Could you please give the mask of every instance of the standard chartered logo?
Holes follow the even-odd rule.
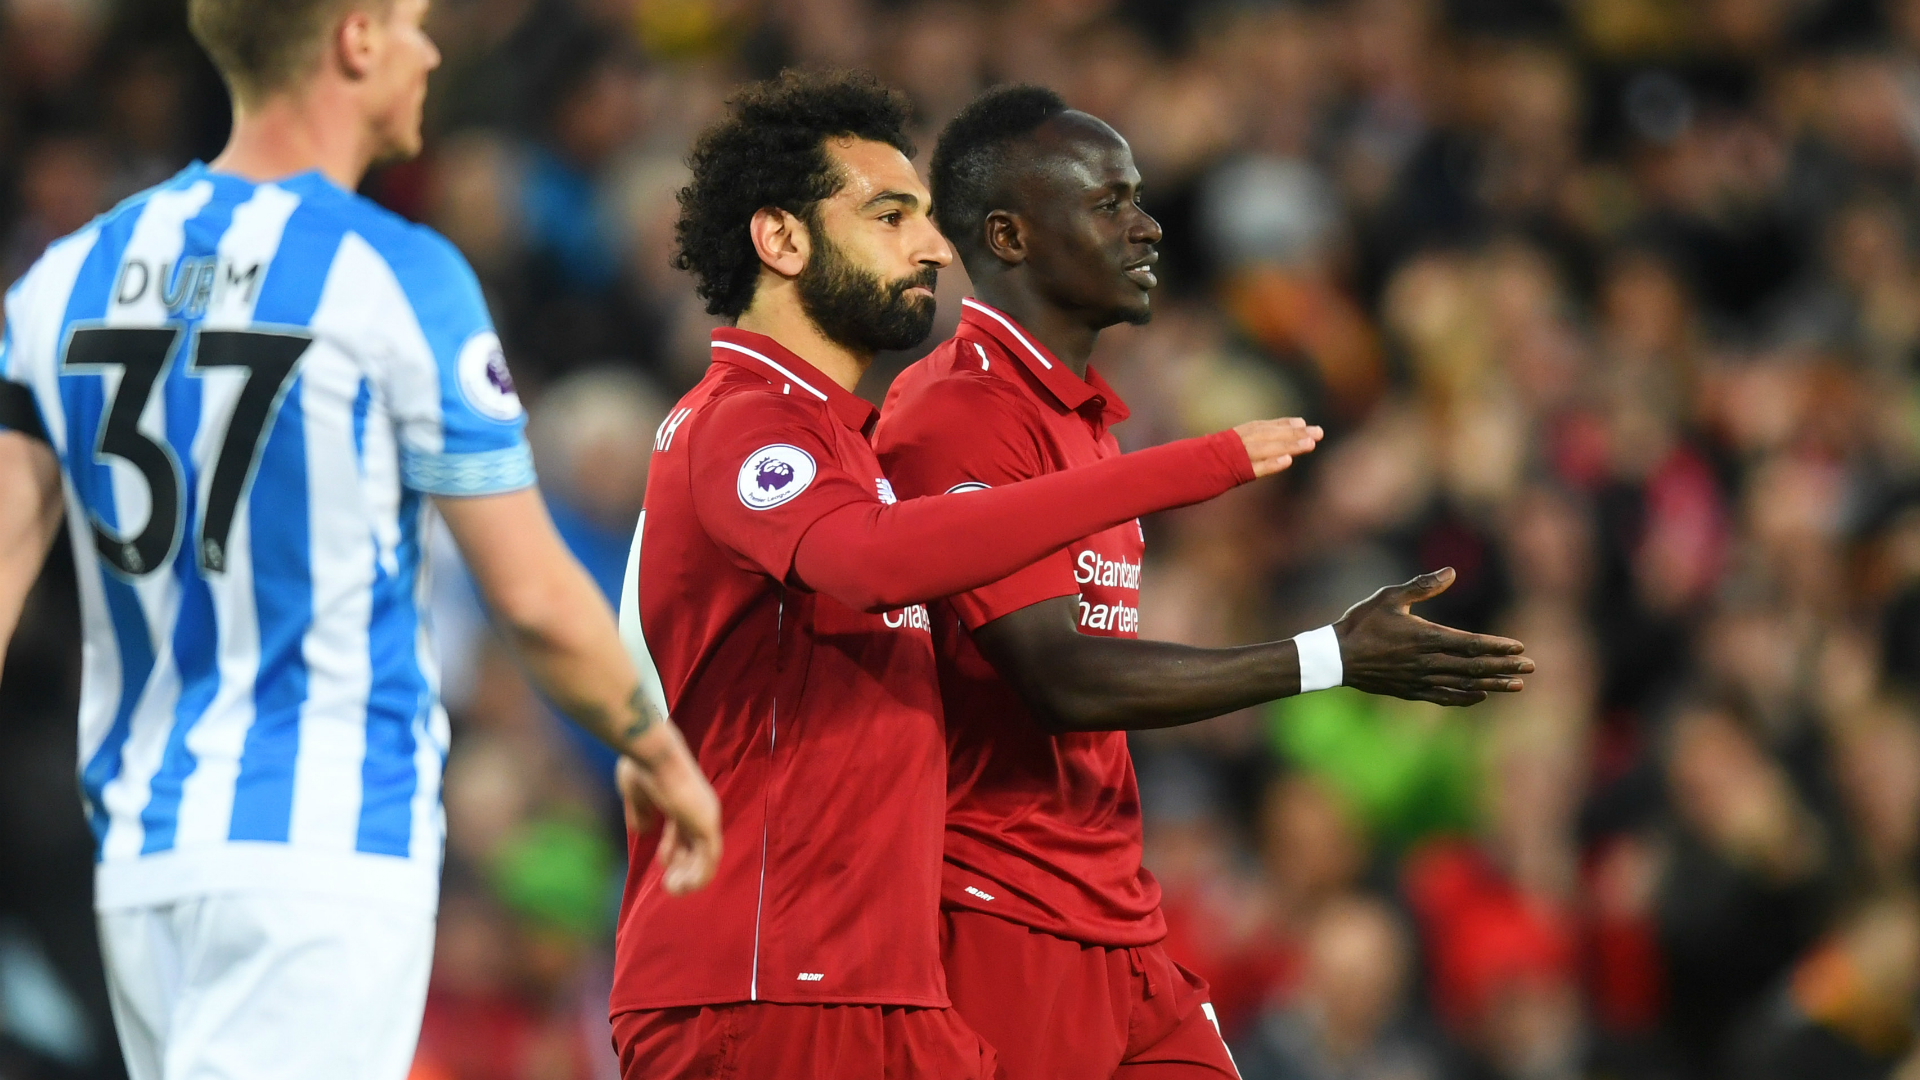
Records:
[[[885,627],[896,629],[905,628],[930,632],[931,628],[930,614],[923,605],[916,604],[905,608],[884,613],[882,617]]]
[[[1118,633],[1137,633],[1139,628],[1139,613],[1137,607],[1120,604],[1094,604],[1083,600],[1080,604],[1080,627],[1084,629],[1100,630]]]
[[[1082,586],[1113,588],[1138,592],[1141,578],[1141,563],[1123,559],[1109,559],[1092,550],[1082,550],[1075,559],[1075,581]],[[1139,626],[1139,612],[1137,606],[1123,603],[1099,603],[1083,598],[1080,604],[1080,629],[1122,634],[1137,634]]]
[[[1089,549],[1080,553],[1076,561],[1075,579],[1078,584],[1124,588],[1138,590],[1140,583],[1141,563],[1124,560],[1110,560]]]

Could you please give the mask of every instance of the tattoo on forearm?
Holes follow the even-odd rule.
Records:
[[[647,699],[641,688],[636,687],[630,701],[633,720],[623,733],[623,738],[629,742],[645,734],[658,724],[662,718]]]

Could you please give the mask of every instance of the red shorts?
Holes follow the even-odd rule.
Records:
[[[624,1080],[989,1080],[995,1076],[995,1054],[952,1009],[867,1005],[798,1005],[763,1003],[727,1004],[626,1012],[613,1017],[613,1042]]]
[[[944,911],[942,926],[943,961],[952,1005],[997,1052],[1002,1080],[1238,1080],[1238,1074],[1212,1015],[1206,982],[1174,962],[1160,945],[1115,948],[1077,943],[973,911]]]

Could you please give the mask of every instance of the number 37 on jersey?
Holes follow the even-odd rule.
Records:
[[[138,472],[148,492],[150,509],[145,524],[135,532],[111,528],[93,511],[89,524],[97,551],[110,567],[131,578],[149,574],[172,562],[189,518],[198,523],[193,541],[199,568],[208,574],[225,571],[227,547],[236,510],[257,469],[261,448],[313,337],[299,328],[197,329],[175,325],[156,327],[76,326],[68,337],[61,360],[61,373],[98,373],[118,376],[93,438],[92,461],[103,466],[116,459]],[[194,442],[211,454],[211,467],[198,499],[186,492],[179,448],[148,432],[141,422],[156,391],[176,364],[186,377],[204,379],[225,371],[244,380],[224,427],[208,431],[214,438]]]

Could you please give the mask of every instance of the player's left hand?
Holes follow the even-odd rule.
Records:
[[[630,835],[642,834],[652,829],[658,822],[658,811],[653,805],[640,778],[640,768],[632,759],[622,755],[617,760],[615,781],[622,802],[626,827]]]
[[[669,894],[680,895],[705,887],[716,873],[722,850],[719,800],[674,728],[663,727],[678,745],[678,753],[663,754],[660,760],[647,766],[628,755],[621,756],[616,767],[616,784],[622,799],[627,828],[632,836],[647,832],[664,816],[665,821],[654,857],[663,865],[663,882]]]
[[[1508,638],[1469,633],[1430,622],[1410,613],[1409,606],[1444,592],[1456,578],[1450,566],[1382,590],[1348,610],[1333,626],[1341,647],[1344,684],[1367,692],[1452,706],[1472,705],[1485,699],[1489,693],[1513,693],[1525,688],[1522,677],[1536,670],[1533,661],[1523,655],[1524,643]]]
[[[1256,478],[1269,476],[1288,468],[1297,457],[1313,450],[1325,433],[1321,427],[1307,424],[1301,417],[1251,421],[1231,429],[1242,438]]]

